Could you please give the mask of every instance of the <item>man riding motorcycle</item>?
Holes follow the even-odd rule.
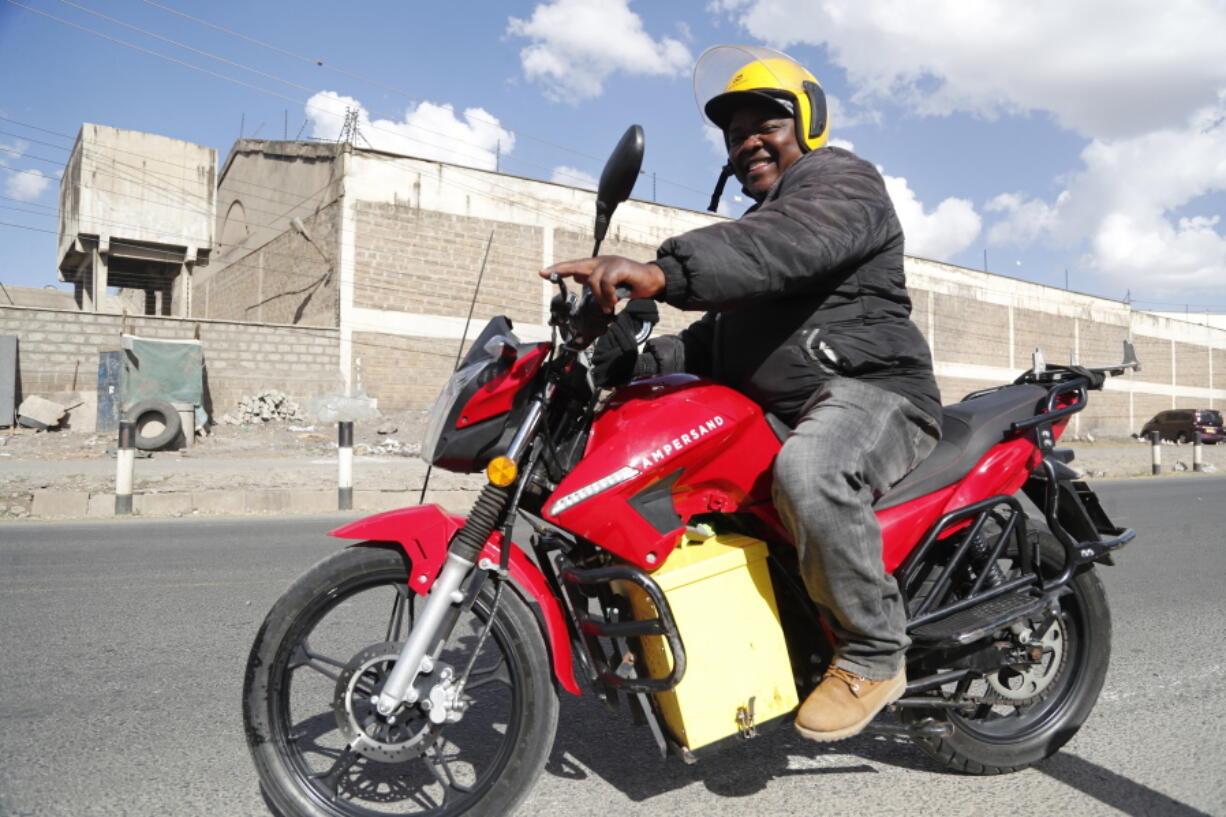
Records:
[[[661,300],[680,309],[705,310],[706,314],[677,335],[652,339],[630,368],[624,356],[634,352],[632,329],[614,327],[597,348],[593,365],[608,385],[631,376],[684,372],[707,376],[742,391],[792,428],[775,463],[774,500],[796,544],[805,586],[838,640],[837,653],[823,680],[798,710],[795,727],[803,736],[823,742],[856,735],[905,689],[906,614],[895,579],[883,569],[881,535],[871,503],[922,461],[939,439],[940,400],[927,343],[911,320],[903,269],[903,233],[879,172],[849,151],[828,145],[829,123],[824,94],[811,73],[785,54],[760,47],[721,46],[707,50],[695,67],[695,87],[708,118],[723,131],[729,158],[720,183],[733,174],[755,203],[740,220],[718,223],[667,240],[650,264],[612,255],[564,262],[543,270],[542,276],[572,277],[587,285],[607,310],[613,310],[618,286],[630,288],[632,298]],[[618,321],[633,322],[637,311],[633,303]],[[714,77],[718,94],[705,92]]]

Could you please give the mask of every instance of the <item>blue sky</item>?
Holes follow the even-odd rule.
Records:
[[[240,130],[248,136],[335,138],[345,106],[362,108],[362,134],[379,147],[576,184],[598,175],[605,155],[629,122],[647,129],[647,162],[634,196],[702,210],[721,162],[694,103],[689,70],[703,49],[719,43],[759,43],[782,48],[809,66],[833,99],[833,138],[880,166],[905,228],[910,253],[966,266],[988,270],[1042,283],[1073,288],[1150,308],[1226,312],[1226,224],[1218,220],[1226,202],[1226,5],[1212,0],[1078,0],[947,2],[756,0],[566,0],[424,4],[408,2],[187,3],[183,0],[0,0],[0,282],[32,286],[54,283],[57,177],[82,121],[147,131],[214,147],[223,161]],[[239,80],[253,89],[88,33],[94,32]],[[225,63],[126,27],[125,23],[232,62]],[[745,207],[729,189],[724,205],[733,216]]]

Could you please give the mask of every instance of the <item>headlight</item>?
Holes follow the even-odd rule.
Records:
[[[460,369],[453,374],[429,411],[421,455],[428,463],[435,461],[437,454],[437,448],[448,418],[452,415],[452,410],[458,397],[464,392],[465,387],[481,374],[484,369],[493,363],[492,359],[485,358],[474,362]]]

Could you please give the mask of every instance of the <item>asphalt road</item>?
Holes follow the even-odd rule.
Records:
[[[265,611],[298,573],[339,545],[322,533],[343,520],[335,517],[0,524],[0,815],[158,815],[267,815],[239,723],[240,693],[246,651]],[[1222,685],[1226,577],[1226,477],[1100,482],[1097,486],[1110,515],[1141,532],[1114,568],[1102,569],[1115,616],[1114,658],[1104,692],[1087,725],[1064,750],[1035,769],[1001,777],[977,778],[946,773],[906,742],[868,736],[821,748],[782,730],[691,766],[657,757],[648,733],[590,700],[567,696],[552,759],[520,814],[549,815],[915,815],[919,814],[1226,815],[1226,694]]]

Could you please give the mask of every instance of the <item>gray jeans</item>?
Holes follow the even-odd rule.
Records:
[[[775,464],[774,501],[798,548],[801,573],[809,594],[838,638],[835,664],[872,680],[884,680],[895,676],[903,669],[905,649],[911,644],[905,632],[906,613],[896,581],[883,567],[881,530],[871,506],[875,499],[917,466],[932,450],[939,438],[939,425],[904,397],[853,379],[836,377],[823,386],[813,405],[786,440]]]

